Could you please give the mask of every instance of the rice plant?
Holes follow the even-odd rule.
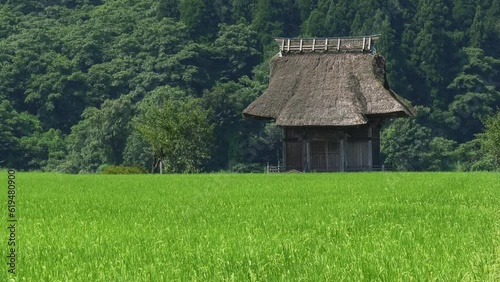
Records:
[[[31,173],[18,173],[18,262],[17,281],[297,281],[416,281],[440,280],[445,281],[500,281],[500,176],[493,173],[388,173],[318,174],[211,174],[189,175],[74,175]],[[2,236],[7,243],[7,230],[3,227]],[[2,270],[7,276],[7,265],[3,262]],[[1,218],[6,222],[6,207]]]

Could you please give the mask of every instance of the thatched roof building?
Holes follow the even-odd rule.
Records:
[[[269,86],[266,92],[244,110],[243,114],[247,117],[274,119],[279,126],[349,126],[367,124],[370,116],[409,116],[413,114],[411,107],[406,104],[402,98],[390,90],[385,75],[385,61],[380,55],[361,53],[316,53],[294,54],[281,57],[277,56],[272,59]]]
[[[372,148],[374,135],[378,137],[381,122],[384,118],[413,116],[414,112],[409,103],[393,92],[387,82],[384,58],[373,51],[373,44],[378,37],[361,37],[355,38],[307,39],[277,39],[281,44],[281,52],[271,60],[269,85],[267,90],[244,110],[243,115],[249,118],[270,119],[285,129],[284,147],[288,147],[286,141],[291,138],[304,143],[304,158],[295,161],[294,169],[301,167],[305,171],[312,169],[310,151],[310,142],[317,140],[342,142],[348,142],[349,136],[356,136],[357,142],[366,139],[368,147],[358,146],[360,151],[355,155],[365,154],[364,160],[350,161],[360,167],[374,165],[374,154],[379,155],[378,140],[376,150]],[[347,152],[343,149],[336,164],[338,170],[344,171],[348,160],[343,160]],[[318,131],[318,127],[326,129],[331,133],[333,129],[339,132],[328,137]],[[300,147],[296,144],[295,149],[285,148],[284,159],[287,150],[296,150]],[[320,150],[327,152],[324,158],[329,159],[328,148]],[[328,160],[319,160],[324,163],[328,169]],[[361,130],[362,134],[352,131]]]

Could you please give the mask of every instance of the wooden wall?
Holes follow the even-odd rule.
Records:
[[[375,123],[364,126],[354,127],[338,127],[304,128],[290,127],[284,128],[284,161],[287,170],[312,171],[346,171],[371,170],[372,166],[380,166],[380,144],[379,139],[380,133],[380,128],[378,124]]]

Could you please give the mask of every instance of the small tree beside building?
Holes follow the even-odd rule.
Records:
[[[213,141],[213,125],[208,123],[208,111],[203,109],[198,99],[190,97],[179,99],[165,98],[159,103],[151,101],[147,102],[141,106],[140,113],[134,121],[134,127],[151,147],[153,156],[152,172],[169,173],[188,173],[201,171],[204,163],[210,156],[211,148]]]

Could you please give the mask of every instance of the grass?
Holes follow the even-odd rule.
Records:
[[[19,172],[17,176],[18,202],[18,281],[291,281],[383,281],[500,281],[500,176],[493,173],[376,173],[332,174],[272,174],[140,175],[68,175]],[[7,230],[2,227],[1,237],[7,242]],[[6,222],[7,210],[2,208],[2,221]],[[6,264],[2,263],[2,272],[7,273]]]

